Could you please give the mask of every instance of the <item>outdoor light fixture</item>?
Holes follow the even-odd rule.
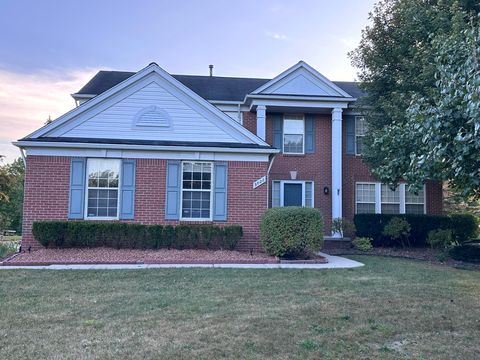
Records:
[[[329,190],[328,186],[325,186],[323,189],[324,194],[327,195],[329,194]]]
[[[291,180],[296,180],[298,172],[296,171],[290,171]]]

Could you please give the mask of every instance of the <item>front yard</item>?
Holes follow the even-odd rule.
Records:
[[[173,359],[215,359],[220,358],[273,359],[404,359],[475,359],[480,351],[480,272],[465,270],[402,259],[357,256],[353,259],[366,263],[365,267],[348,270],[245,270],[215,269],[109,270],[100,271],[0,270],[0,354],[3,359],[35,358],[66,359],[90,358],[113,359],[123,358],[144,359],[164,358]]]

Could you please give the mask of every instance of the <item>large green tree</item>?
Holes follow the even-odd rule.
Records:
[[[371,165],[373,173],[386,182],[394,184],[403,179],[418,183],[428,178],[433,179],[450,181],[454,189],[461,191],[464,196],[476,196],[477,192],[470,186],[465,186],[465,181],[458,181],[464,168],[453,169],[454,161],[442,167],[438,165],[444,160],[437,157],[438,161],[426,163],[425,152],[429,152],[429,147],[439,145],[434,138],[427,144],[423,136],[429,127],[420,127],[427,117],[418,115],[422,112],[425,116],[439,101],[439,95],[443,92],[440,77],[448,72],[455,74],[464,71],[453,66],[443,72],[440,66],[445,63],[445,57],[439,58],[440,47],[448,40],[448,47],[456,46],[453,38],[461,39],[476,21],[471,17],[480,11],[480,2],[468,0],[461,1],[449,0],[383,0],[376,4],[373,11],[370,15],[371,23],[362,33],[362,39],[358,48],[351,53],[352,63],[360,69],[359,75],[363,88],[369,94],[361,101],[367,120],[369,130],[365,140],[367,147],[364,156],[365,161]],[[443,140],[453,139],[450,132]],[[444,54],[448,57],[448,51],[444,48]],[[438,126],[438,120],[430,125]]]
[[[4,195],[0,199],[0,231],[6,228],[15,230],[20,233],[22,224],[22,219],[24,175],[24,164],[21,158],[17,158],[14,162],[0,166],[0,192]]]

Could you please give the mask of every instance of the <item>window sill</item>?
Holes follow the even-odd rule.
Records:
[[[285,157],[306,157],[306,154],[287,154],[283,153],[281,154]]]

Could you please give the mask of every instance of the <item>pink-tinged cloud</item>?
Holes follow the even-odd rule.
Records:
[[[54,119],[75,107],[74,99],[69,95],[80,89],[98,70],[86,69],[70,70],[54,72],[48,71],[32,74],[16,73],[0,69],[0,154],[6,156],[5,162],[9,162],[18,157],[20,151],[10,143],[29,134],[44,125],[49,116]]]

